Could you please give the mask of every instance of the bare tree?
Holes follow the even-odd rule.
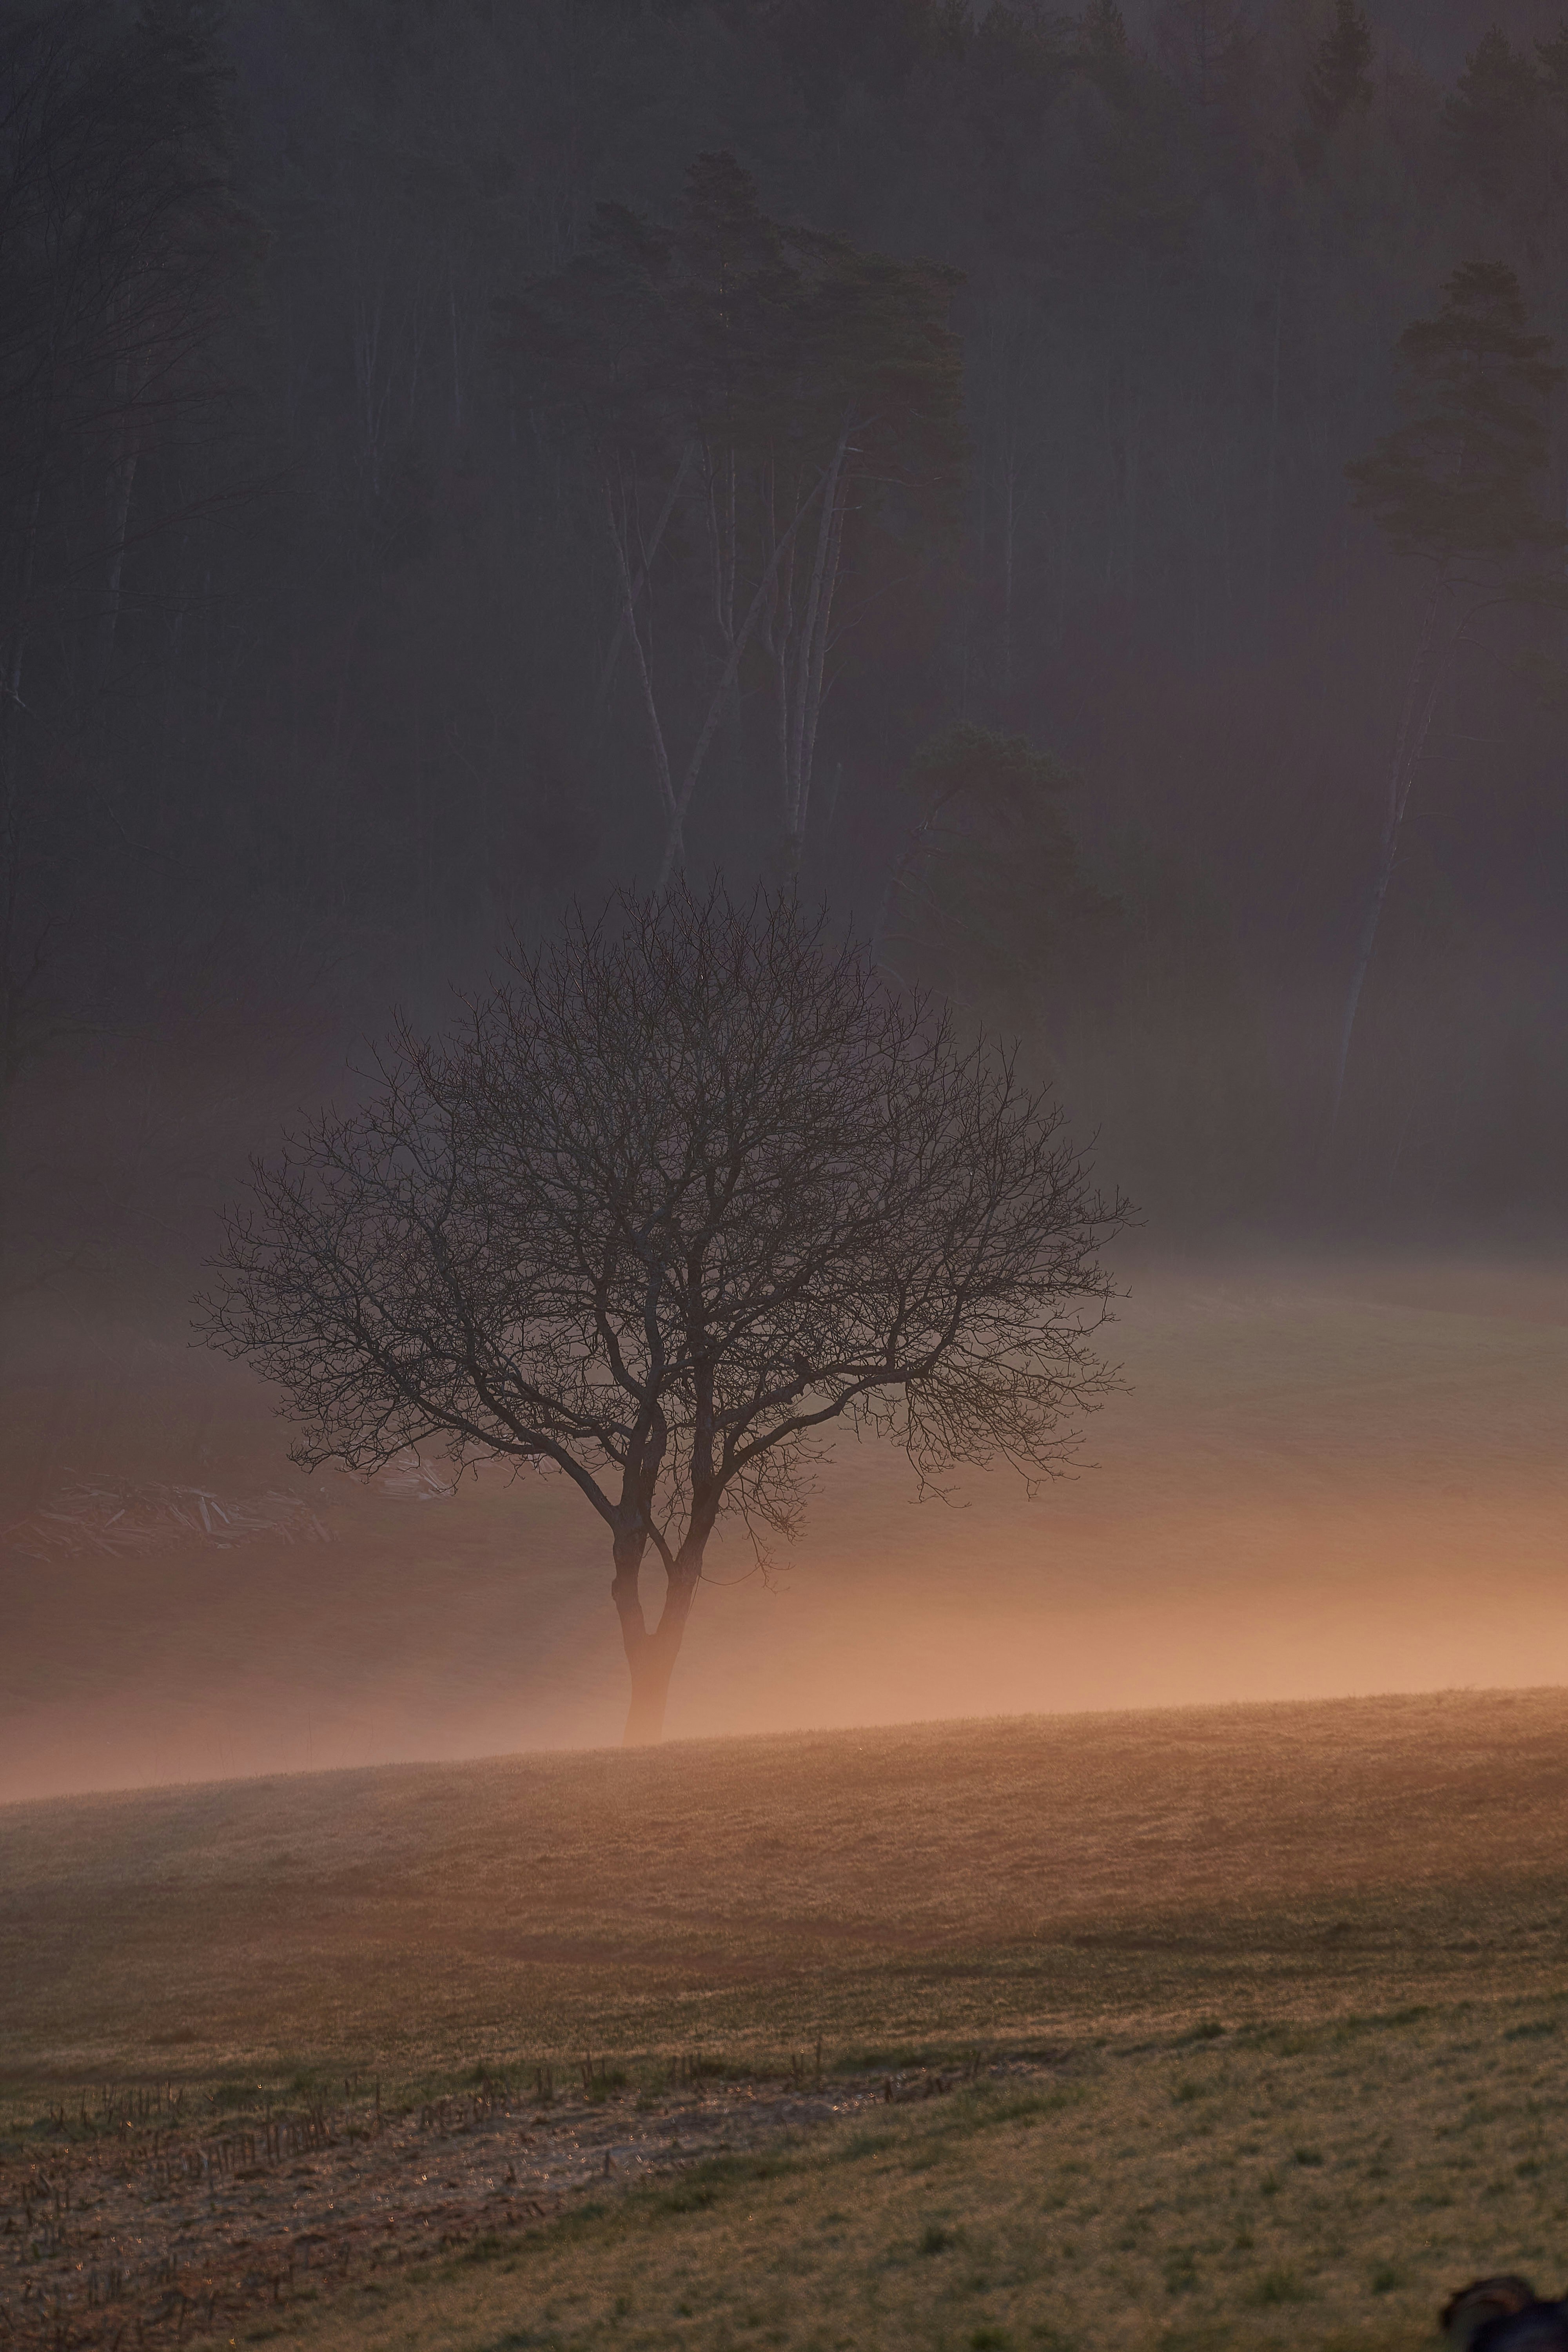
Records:
[[[293,1458],[370,1469],[409,1444],[443,1438],[456,1464],[510,1458],[570,1478],[606,1526],[631,1690],[626,1741],[655,1740],[710,1538],[722,1515],[737,1515],[756,1542],[796,1530],[807,1470],[835,1423],[897,1437],[924,1486],[958,1463],[1006,1462],[1028,1480],[1050,1474],[1068,1445],[1067,1417],[1108,1385],[1090,1342],[1112,1288],[1095,1255],[1127,1207],[1096,1192],[1051,1101],[1023,1087],[1009,1055],[957,1038],[944,1015],[893,992],[787,894],[741,908],[679,887],[664,898],[620,898],[596,926],[577,919],[542,953],[512,950],[505,981],[469,1003],[452,1034],[432,1043],[400,1026],[366,1108],[323,1116],[255,1174],[254,1204],[230,1216],[203,1328],[209,1340],[275,1381],[303,1425]],[[656,1622],[648,1623],[641,1571],[657,1561],[666,1580]]]

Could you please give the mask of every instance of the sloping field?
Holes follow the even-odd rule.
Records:
[[[1521,2266],[1568,2280],[1568,2205],[1558,2161],[1568,2104],[1568,1692],[1547,1690],[931,1726],[374,1769],[34,1803],[0,1811],[0,2301],[16,2345],[149,2346],[302,2335],[324,2345],[581,2347],[1025,2352],[1032,2346],[1421,2345],[1439,2292],[1477,2269]]]
[[[0,2042],[10,2067],[96,2077],[179,2048],[185,2066],[252,2065],[289,2053],[337,2065],[420,2068],[594,2051],[914,2041],[1176,2027],[1197,2013],[1265,2017],[1553,1986],[1568,1958],[1568,1693],[1548,1690],[912,1727],[369,1769],[48,1801],[0,1810]]]

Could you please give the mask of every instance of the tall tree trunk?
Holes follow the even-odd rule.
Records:
[[[1411,663],[1390,772],[1379,853],[1358,943],[1339,1040],[1329,1126],[1331,1138],[1337,1128],[1357,1015],[1396,863],[1403,820],[1447,670],[1441,656],[1451,652],[1461,630],[1457,628],[1442,646],[1438,646],[1438,621],[1447,585],[1440,572],[1434,582],[1424,619],[1421,636]]]
[[[833,605],[841,556],[844,518],[849,478],[847,463],[854,419],[847,411],[837,445],[823,481],[826,493],[804,613],[797,631],[792,624],[782,635],[775,667],[778,680],[785,875],[792,882],[798,875],[803,856]]]
[[[110,552],[106,584],[105,606],[101,620],[98,660],[98,684],[100,691],[106,691],[110,682],[120,614],[130,509],[138,465],[138,451],[133,442],[118,458],[111,468],[110,492]]]
[[[683,854],[681,836],[682,811],[678,808],[664,732],[644,646],[636,619],[636,593],[628,558],[626,533],[616,521],[613,488],[606,473],[602,484],[606,524],[617,564],[622,591],[622,618],[624,634],[629,640],[640,686],[667,827],[667,838],[673,842],[678,854]]]
[[[666,1595],[657,1625],[649,1630],[642,1603],[638,1578],[647,1539],[638,1531],[616,1540],[612,1595],[619,1619],[631,1684],[631,1697],[623,1742],[627,1747],[657,1743],[662,1737],[669,1685],[700,1576],[700,1549],[691,1558],[691,1545],[684,1546],[667,1579]]]
[[[1280,409],[1280,371],[1283,299],[1283,274],[1277,284],[1273,333],[1265,530],[1264,591],[1266,607],[1271,603],[1274,584]],[[1266,611],[1266,620],[1271,620],[1273,614]]]
[[[646,586],[694,454],[695,444],[686,444],[636,574],[631,578],[629,601],[633,614]],[[603,708],[613,682],[627,625],[626,583],[623,582],[618,616],[595,690],[595,708]],[[618,569],[624,550],[617,535],[616,541]]]
[[[670,826],[655,887],[656,895],[662,895],[684,856],[682,830],[700,772],[736,678],[743,655],[757,627],[780,567],[812,505],[828,484],[839,461],[835,459],[835,467],[825,473],[799,506],[792,521],[774,545],[744,619],[736,630],[703,726],[694,748],[676,799]]]
[[[1016,430],[1010,421],[1006,440],[1003,474],[1004,489],[1001,560],[1002,591],[1000,669],[1001,705],[1005,712],[1011,709],[1014,684],[1014,662],[1016,543],[1019,504],[1019,463]]]

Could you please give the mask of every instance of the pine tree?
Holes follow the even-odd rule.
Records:
[[[1366,457],[1348,467],[1358,507],[1373,514],[1398,551],[1421,556],[1445,572],[1467,559],[1510,557],[1529,549],[1557,546],[1563,534],[1540,514],[1536,490],[1551,455],[1546,402],[1564,372],[1550,362],[1551,339],[1528,331],[1528,315],[1515,274],[1502,264],[1473,262],[1452,273],[1438,316],[1409,325],[1395,348],[1400,395],[1406,419]]]
[[[1373,94],[1370,68],[1374,47],[1371,26],[1358,0],[1336,0],[1335,21],[1319,44],[1308,85],[1308,103],[1314,121],[1324,133],[1334,131],[1345,119],[1365,112]]]
[[[1250,28],[1242,0],[1164,0],[1154,19],[1157,46],[1173,76],[1205,108],[1219,102],[1248,51]]]
[[[1551,340],[1532,332],[1516,275],[1500,263],[1472,262],[1451,274],[1439,313],[1405,328],[1394,353],[1404,421],[1363,459],[1347,467],[1357,507],[1373,516],[1395,551],[1430,566],[1430,585],[1418,644],[1410,666],[1384,799],[1381,841],[1342,1027],[1331,1108],[1337,1118],[1359,1004],[1395,865],[1405,811],[1444,681],[1468,624],[1484,604],[1499,602],[1561,603],[1563,583],[1541,566],[1542,556],[1561,556],[1568,533],[1542,513],[1539,492],[1551,461],[1549,402],[1564,372],[1550,361]]]
[[[910,780],[917,813],[889,883],[878,943],[879,957],[909,979],[1021,1026],[1038,1016],[1040,990],[1069,961],[1079,961],[1091,929],[1113,906],[1089,880],[1059,804],[1074,780],[1069,771],[1026,740],[963,722],[927,742],[915,756]]]
[[[1560,103],[1568,102],[1568,22],[1566,20],[1553,37],[1537,44],[1537,55],[1540,61],[1540,68],[1548,94]]]
[[[962,59],[967,52],[973,37],[974,26],[969,0],[937,0],[931,21],[933,45],[938,57]]]
[[[1079,43],[1084,58],[1093,67],[1115,69],[1131,63],[1131,48],[1122,11],[1117,0],[1091,0],[1079,23]]]
[[[1494,26],[1468,58],[1444,110],[1444,129],[1454,176],[1496,203],[1506,202],[1518,186],[1521,168],[1535,148],[1543,84],[1535,66],[1523,51],[1513,49],[1503,33]]]

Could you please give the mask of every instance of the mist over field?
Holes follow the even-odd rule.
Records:
[[[673,1686],[671,1738],[913,1719],[1551,1683],[1568,1679],[1568,1603],[1560,1575],[1565,1500],[1560,1402],[1568,1364],[1568,1274],[1550,1264],[1452,1259],[1323,1263],[1274,1258],[1140,1270],[1113,1336],[1129,1386],[1089,1425],[1081,1471],[1029,1502],[1015,1480],[968,1475],[949,1501],[915,1502],[909,1468],[892,1450],[844,1444],[822,1475],[805,1533],[764,1584],[733,1538],[713,1552]],[[270,1487],[303,1495],[331,1541],[253,1539],[225,1550],[197,1528],[118,1555],[91,1547],[70,1558],[23,1532],[7,1558],[0,1791],[7,1800],[79,1789],[616,1741],[624,1675],[599,1527],[562,1481],[486,1474],[447,1501],[290,1471],[243,1374],[182,1359],[177,1339],[140,1346],[100,1334],[90,1370],[95,1462],[108,1477],[182,1479],[232,1502]],[[58,1331],[38,1341],[39,1361],[70,1344]]]
[[[132,16],[99,0],[0,12],[0,1798],[616,1741],[626,1704],[605,1531],[564,1482],[487,1465],[450,1494],[439,1442],[368,1480],[293,1467],[276,1394],[192,1339],[193,1302],[249,1161],[326,1103],[363,1104],[394,1012],[438,1032],[512,937],[527,950],[620,888],[794,889],[882,971],[1008,1043],[1135,1221],[1108,1245],[1121,1382],[1085,1424],[1077,1470],[1031,1495],[1007,1469],[963,1467],[923,1503],[895,1449],[841,1437],[765,1576],[732,1524],[714,1537],[669,1698],[668,1736],[1568,1681],[1563,1397],[1568,1367],[1567,797],[1568,37],[1536,0],[1097,0],[1067,12],[904,0],[539,0],[508,10],[250,1]]]

